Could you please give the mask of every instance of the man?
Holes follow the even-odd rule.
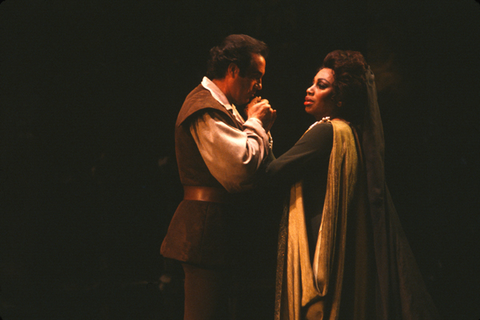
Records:
[[[211,48],[207,76],[187,97],[178,115],[175,134],[176,156],[181,182],[184,187],[184,198],[176,210],[161,248],[161,253],[164,257],[181,261],[185,274],[185,306],[184,319],[228,319],[228,282],[231,259],[234,254],[234,244],[238,242],[235,219],[241,218],[242,193],[252,188],[259,173],[263,167],[271,149],[269,131],[277,115],[267,100],[256,97],[256,92],[262,89],[262,79],[265,73],[267,46],[262,42],[246,35],[230,35],[218,46]],[[246,105],[247,121],[243,120],[236,107]]]

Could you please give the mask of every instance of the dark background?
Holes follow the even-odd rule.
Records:
[[[262,94],[279,113],[273,131],[276,156],[291,147],[313,120],[303,113],[305,91],[325,55],[335,49],[361,50],[376,74],[386,140],[386,175],[393,198],[411,245],[432,296],[445,319],[480,319],[480,266],[479,154],[480,86],[480,4],[473,0],[412,1],[408,0],[369,0],[307,1],[288,0],[198,1],[190,0],[162,1],[48,0],[42,1],[8,0],[0,4],[1,201],[0,206],[0,315],[4,320],[25,319],[171,319],[167,309],[174,309],[174,293],[158,290],[158,278],[166,270],[158,251],[169,221],[182,194],[175,167],[173,129],[176,115],[186,94],[202,80],[209,49],[229,33],[245,33],[265,41],[271,49]],[[251,313],[238,319],[271,319],[271,297],[259,288],[257,297],[241,305]],[[274,226],[265,234],[275,237]]]

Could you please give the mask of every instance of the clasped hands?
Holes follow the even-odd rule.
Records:
[[[272,109],[267,99],[261,99],[261,97],[256,97],[246,106],[245,111],[248,118],[256,118],[261,121],[264,128],[267,132],[271,129],[276,118],[276,110]]]

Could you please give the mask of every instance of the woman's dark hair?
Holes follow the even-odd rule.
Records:
[[[268,51],[267,45],[263,42],[247,35],[237,34],[226,37],[220,45],[213,47],[210,51],[210,57],[207,68],[207,77],[211,79],[223,79],[225,76],[229,65],[232,63],[236,64],[239,68],[240,72],[240,76],[244,77],[252,61],[252,54],[258,54],[266,58]]]
[[[336,108],[335,115],[353,123],[361,123],[368,100],[366,85],[365,73],[367,68],[366,62],[363,56],[360,52],[347,50],[336,50],[328,53],[323,62],[322,68],[331,68],[334,72],[334,81],[333,86],[334,94],[333,98],[336,106],[340,100],[342,105]]]

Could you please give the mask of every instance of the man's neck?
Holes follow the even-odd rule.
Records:
[[[228,100],[230,104],[232,104],[232,100],[228,89],[229,87],[228,82],[225,78],[223,79],[213,79],[212,81],[223,93]]]

